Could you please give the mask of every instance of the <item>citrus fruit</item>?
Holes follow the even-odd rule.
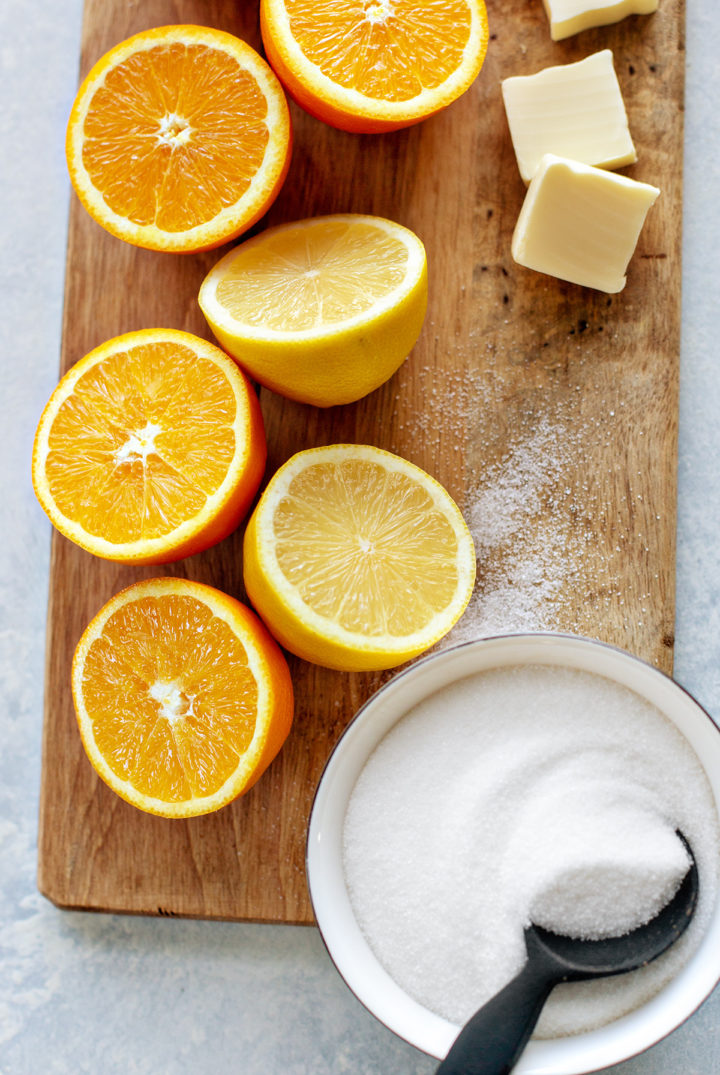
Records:
[[[267,58],[290,95],[313,116],[346,131],[376,133],[411,125],[444,108],[467,90],[481,69],[489,40],[485,0],[285,0],[261,0],[261,30]]]
[[[246,528],[244,547],[244,579],[249,599],[277,640],[290,651],[311,662],[344,670],[372,670],[393,667],[427,649],[446,634],[467,607],[475,578],[475,555],[471,535],[456,505],[440,483],[406,459],[369,445],[339,444],[305,450],[295,455],[278,470],[266,488]]]
[[[147,563],[164,563],[203,550],[232,532],[247,511],[263,475],[266,457],[265,433],[257,395],[238,366],[216,346],[190,334],[176,330],[157,329],[132,332],[105,342],[76,363],[62,378],[43,411],[35,438],[31,475],[38,500],[57,529],[87,551],[107,559]]]
[[[116,45],[94,65],[79,89],[68,122],[66,149],[70,178],[82,204],[99,224],[123,240],[155,250],[183,252],[212,248],[242,233],[263,215],[278,194],[288,169],[291,141],[290,119],[284,92],[269,66],[247,43],[227,33],[201,26],[177,25],[146,30]]]
[[[255,614],[238,601],[209,586],[184,579],[162,578],[138,582],[113,597],[92,620],[77,645],[72,666],[72,690],[82,742],[94,770],[119,796],[144,811],[169,817],[188,817],[214,811],[249,790],[277,754],[291,727],[293,708],[292,688],[286,660]]]
[[[243,242],[221,259],[204,280],[199,295],[200,305],[211,329],[224,348],[260,383],[295,400],[324,407],[355,401],[384,383],[400,366],[419,337],[427,305],[427,270],[424,246],[413,232],[394,222],[373,216],[350,214],[318,217],[277,226]]]

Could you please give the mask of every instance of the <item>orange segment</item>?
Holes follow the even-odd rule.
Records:
[[[73,661],[73,695],[82,739],[91,764],[114,791],[140,809],[165,816],[186,817],[213,811],[249,789],[280,749],[292,721],[292,689],[285,659],[260,622],[244,605],[208,586],[181,579],[152,579],[123,590],[101,610],[83,634]]]
[[[349,0],[341,5],[334,0],[261,0],[261,27],[268,60],[289,92],[304,108],[325,121],[346,130],[372,132],[408,126],[447,106],[468,88],[481,69],[489,38],[484,0]]]
[[[57,528],[88,551],[105,558],[143,563],[164,562],[197,552],[227,535],[243,517],[262,478],[266,454],[264,431],[256,393],[238,367],[219,348],[189,334],[173,330],[144,330],[112,339],[79,361],[63,378],[46,406],[36,435],[33,459],[33,481],[39,501]]]
[[[97,222],[127,241],[154,249],[183,251],[210,248],[240,234],[260,217],[274,200],[286,175],[290,150],[290,120],[282,89],[266,63],[246,42],[220,31],[197,26],[170,26],[142,32],[116,46],[94,66],[79,90],[69,121],[66,147],[71,178],[80,199]]]

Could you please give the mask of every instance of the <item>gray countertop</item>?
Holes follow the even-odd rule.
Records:
[[[0,16],[2,171],[2,306],[4,385],[1,393],[4,491],[0,505],[5,536],[0,611],[0,848],[0,1071],[3,1075],[76,1074],[169,1075],[240,1072],[244,1075],[430,1075],[436,1063],[393,1036],[363,1009],[337,976],[315,929],[94,915],[59,911],[38,894],[35,881],[45,625],[50,527],[33,496],[29,478],[30,449],[37,418],[57,379],[69,186],[63,151],[64,128],[76,85],[82,0],[3,0]],[[683,307],[680,438],[676,677],[716,716],[720,715],[720,566],[717,555],[720,518],[720,385],[716,328],[720,322],[720,111],[717,104],[720,9],[715,0],[688,0]],[[626,1075],[703,1075],[720,1070],[720,990],[686,1024],[649,1052],[611,1070]]]

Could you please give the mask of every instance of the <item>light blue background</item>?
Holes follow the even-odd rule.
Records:
[[[57,379],[69,183],[64,162],[63,132],[76,84],[82,0],[4,0],[0,9],[0,103],[3,375],[0,396],[3,476],[0,629],[0,1068],[1,1075],[115,1075],[225,1075],[430,1075],[436,1063],[396,1039],[364,1011],[337,976],[314,929],[104,916],[58,911],[38,894],[35,882],[45,620],[50,526],[34,500],[28,476],[30,447],[37,418]],[[720,51],[720,9],[715,0],[688,0],[684,266],[676,676],[712,712],[720,715],[720,569],[717,558],[720,523],[720,380],[718,376],[720,246],[720,115],[717,74]],[[623,1075],[707,1075],[720,1069],[720,993],[716,993],[690,1021],[650,1052],[612,1070]]]

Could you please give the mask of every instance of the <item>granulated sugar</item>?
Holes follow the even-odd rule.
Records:
[[[576,938],[595,939],[621,935],[648,922],[665,906],[676,892],[691,863],[685,848],[670,825],[644,805],[632,802],[623,787],[614,788],[615,800],[608,798],[611,785],[606,773],[599,782],[580,770],[579,758],[574,767],[575,791],[582,796],[582,810],[569,815],[565,812],[569,788],[564,784],[555,795],[549,794],[542,810],[539,803],[532,827],[543,834],[540,843],[525,844],[516,880],[528,892],[529,918],[538,925]]]
[[[686,740],[662,714],[631,691],[585,672],[535,666],[484,672],[443,689],[413,709],[388,734],[370,758],[353,791],[344,824],[344,861],[349,894],[358,921],[381,963],[406,991],[427,1007],[460,1025],[519,970],[525,958],[523,931],[533,912],[554,928],[590,936],[620,933],[649,918],[672,895],[688,863],[674,829],[682,829],[693,849],[700,871],[700,898],[696,915],[686,934],[665,956],[633,974],[557,987],[546,1005],[536,1034],[548,1037],[578,1032],[610,1022],[645,1002],[673,977],[695,949],[707,924],[717,891],[720,832],[713,797],[701,765]]]
[[[558,623],[556,602],[581,558],[572,554],[573,538],[561,511],[547,515],[544,527],[538,522],[548,507],[550,499],[568,498],[572,491],[561,482],[576,441],[568,430],[544,419],[518,442],[501,462],[487,470],[471,496],[466,511],[466,519],[474,540],[478,559],[478,581],[471,603],[461,621],[445,640],[444,645],[454,644],[480,636],[519,631],[552,629]]]
[[[543,379],[543,392],[516,391],[507,357],[489,352],[477,367],[468,353],[464,369],[415,369],[423,412],[405,416],[398,396],[399,432],[407,435],[406,423],[412,423],[412,436],[425,445],[428,469],[452,487],[475,541],[478,555],[476,588],[466,613],[438,648],[483,636],[527,631],[558,630],[595,636],[601,623],[628,640],[637,652],[652,652],[665,628],[663,617],[666,605],[657,599],[667,584],[666,522],[652,507],[650,493],[665,507],[657,488],[648,484],[648,463],[637,470],[630,466],[624,447],[643,443],[642,407],[636,399],[631,409],[611,388],[606,399],[582,367],[582,354],[573,365],[573,375],[581,378],[570,393],[564,380],[554,391],[552,377]],[[445,470],[428,465],[432,458],[445,461]],[[402,441],[391,446],[403,455]]]

